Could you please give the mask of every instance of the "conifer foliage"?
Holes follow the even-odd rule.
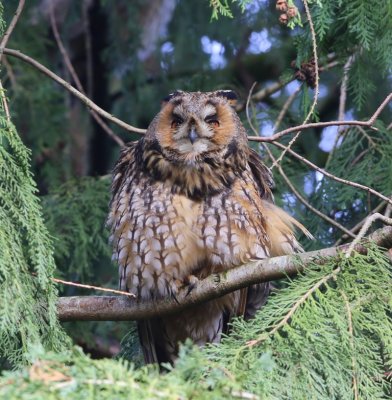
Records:
[[[143,366],[135,328],[128,324],[121,353],[114,359],[93,360],[71,342],[87,329],[108,339],[122,335],[119,323],[87,325],[84,321],[67,326],[68,338],[56,317],[57,290],[51,278],[55,277],[116,287],[116,267],[110,264],[108,234],[104,227],[109,199],[109,173],[120,149],[90,122],[86,109],[34,69],[8,57],[7,69],[1,64],[1,79],[6,89],[0,95],[0,398],[182,399],[389,399],[392,365],[392,281],[391,252],[368,243],[366,252],[313,260],[299,276],[280,280],[265,307],[250,321],[234,320],[230,333],[221,343],[200,349],[189,342],[183,343],[176,365]],[[103,108],[143,128],[159,108],[159,99],[174,89],[203,90],[233,87],[246,99],[254,78],[262,82],[261,90],[249,99],[245,112],[239,115],[257,135],[278,121],[281,129],[307,122],[347,119],[367,121],[391,89],[392,1],[342,0],[283,1],[219,0],[158,2],[170,22],[160,31],[165,39],[156,38],[155,52],[150,52],[144,41],[156,31],[144,22],[156,19],[123,17],[143,14],[145,2],[96,0],[89,15],[87,2],[70,1],[60,30],[90,98],[98,98]],[[275,175],[275,201],[302,222],[315,235],[315,241],[303,240],[305,249],[323,248],[350,241],[374,209],[388,217],[392,209],[385,199],[349,184],[358,181],[385,197],[392,194],[392,172],[391,105],[387,105],[372,126],[339,127],[328,151],[318,148],[326,132],[316,127],[293,140],[293,136],[283,136],[278,143],[292,146],[277,165],[274,161],[283,153],[277,143],[250,144],[259,151]],[[48,36],[53,39],[49,16],[39,19],[36,12],[46,12],[39,0],[26,2],[25,16],[18,23],[9,46],[23,50],[66,79],[69,73]],[[87,52],[86,71],[76,64],[80,61],[80,46],[75,44],[76,26],[94,30],[96,37],[83,37]],[[18,1],[0,2],[0,38],[18,5]],[[257,39],[267,34],[270,49],[256,54]],[[298,159],[293,151],[317,164],[318,172]],[[111,125],[112,133],[128,141],[128,134]],[[269,94],[259,94],[275,80],[279,83]],[[336,182],[333,177],[344,177],[349,183]],[[77,294],[74,288],[62,291],[66,294]],[[293,78],[300,80],[287,90]],[[333,175],[323,176],[323,168]],[[99,58],[93,52],[100,46]]]
[[[57,295],[56,288],[51,280],[55,269],[52,242],[43,220],[40,202],[37,196],[36,185],[30,171],[30,152],[22,143],[13,125],[5,115],[4,106],[0,107],[0,255],[0,357],[14,365],[30,361],[30,352],[36,346],[59,351],[64,347],[64,336],[57,320],[55,303]],[[2,95],[3,105],[6,100],[4,91]]]

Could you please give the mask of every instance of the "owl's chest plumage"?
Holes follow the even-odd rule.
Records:
[[[196,200],[182,194],[172,193],[171,186],[162,182],[140,178],[136,180],[131,176],[125,181],[114,200],[112,211],[112,217],[116,222],[111,236],[115,245],[114,257],[118,262],[120,270],[120,288],[134,293],[141,298],[166,296],[172,293],[190,276],[204,277],[213,272],[223,271],[252,259],[268,257],[268,240],[265,229],[265,219],[263,215],[263,204],[257,195],[255,186],[245,173],[243,179],[237,179],[231,187],[213,196]]]

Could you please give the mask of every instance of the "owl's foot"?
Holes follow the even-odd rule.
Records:
[[[184,291],[186,292],[185,297],[189,295],[191,292],[196,286],[199,280],[196,276],[192,275],[190,275],[181,280],[177,279],[175,280],[173,285],[171,285],[171,295],[177,302],[177,296],[180,291]]]
[[[185,286],[187,290],[186,296],[188,296],[191,292],[197,285],[199,280],[196,276],[192,275],[190,275],[184,279],[184,283],[187,285]]]

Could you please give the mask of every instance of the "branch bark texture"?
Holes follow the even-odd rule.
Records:
[[[248,263],[220,274],[214,274],[203,280],[187,296],[186,289],[179,292],[176,299],[164,299],[157,301],[139,301],[125,297],[109,296],[88,296],[60,297],[58,303],[58,316],[61,321],[88,320],[102,321],[107,320],[134,320],[147,319],[159,315],[174,313],[212,299],[220,297],[228,293],[253,284],[276,280],[289,276],[293,276],[302,271],[312,262],[323,263],[324,258],[337,257],[341,253],[347,251],[349,245],[334,247],[288,256],[277,257]],[[392,248],[392,226],[387,226],[378,230],[368,237],[366,241],[371,241],[382,247]],[[358,253],[365,253],[366,249],[361,243],[354,248]]]

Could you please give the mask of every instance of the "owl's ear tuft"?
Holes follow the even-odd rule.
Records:
[[[217,96],[223,97],[223,98],[227,99],[227,100],[230,105],[234,107],[236,105],[237,101],[238,98],[236,93],[234,91],[230,90],[220,90],[213,93]]]
[[[175,91],[169,94],[169,95],[162,99],[162,106],[166,105],[169,101],[183,93],[183,91],[179,90],[175,90]]]

